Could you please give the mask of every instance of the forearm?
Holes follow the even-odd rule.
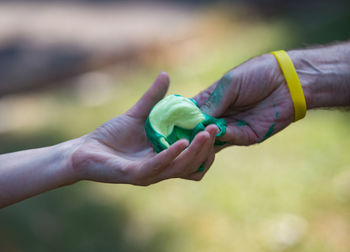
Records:
[[[336,44],[324,47],[301,50],[293,50],[288,52],[294,64],[304,91],[308,109],[324,107],[346,107],[350,106],[350,42],[340,44]]]
[[[71,184],[77,181],[77,178],[71,166],[71,155],[82,140],[76,139],[53,146],[43,148],[28,150],[7,154],[0,155],[0,208],[49,190],[65,185]]]

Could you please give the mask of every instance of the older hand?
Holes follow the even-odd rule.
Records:
[[[293,121],[294,115],[294,111],[288,88],[283,75],[277,62],[273,55],[267,54],[252,59],[237,67],[227,73],[216,83],[207,89],[200,93],[194,98],[198,103],[202,111],[212,116],[225,118],[228,122],[227,133],[218,140],[227,141],[227,144],[216,149],[217,151],[230,145],[249,145],[261,142],[285,128]]]

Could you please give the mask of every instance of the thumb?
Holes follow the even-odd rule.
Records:
[[[150,111],[154,105],[164,97],[168,89],[170,81],[169,78],[168,74],[165,72],[161,72],[158,76],[154,82],[151,86],[144,94],[139,100],[128,112],[130,114],[135,117],[140,117],[138,118],[146,119]]]
[[[219,117],[225,112],[226,108],[230,105],[230,101],[232,101],[232,97],[230,97],[230,92],[232,81],[232,76],[231,72],[230,72],[226,74],[219,80],[217,85],[213,92],[210,95],[208,99],[200,108],[202,112],[211,116],[215,117]]]

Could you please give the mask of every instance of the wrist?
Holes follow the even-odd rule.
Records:
[[[335,107],[350,106],[350,49],[349,45],[337,45],[328,47],[303,50],[297,50],[289,51],[288,53],[293,62],[301,83],[305,96],[308,109],[326,107]]]
[[[58,155],[57,160],[60,160],[61,164],[59,165],[61,168],[62,185],[68,185],[73,184],[81,180],[81,176],[78,170],[75,169],[73,165],[73,156],[76,151],[84,142],[84,136],[79,138],[78,138],[67,141],[54,146],[51,148],[55,148],[55,152],[59,154]]]

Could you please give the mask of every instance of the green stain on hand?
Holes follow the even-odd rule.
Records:
[[[196,172],[203,172],[205,169],[204,163],[202,164],[201,165]]]
[[[275,123],[273,123],[269,128],[268,130],[262,139],[262,140],[259,141],[259,143],[263,142],[264,141],[271,136],[274,130]]]
[[[248,125],[247,122],[240,120],[239,120],[236,125],[236,126],[241,127],[243,126]]]
[[[276,122],[279,116],[279,112],[276,107],[276,104],[273,104],[273,107],[275,111],[275,115],[273,124],[269,127],[266,133],[263,138],[259,141],[257,142],[260,143],[264,141],[268,138],[273,134]]]
[[[209,103],[216,106],[220,105],[223,96],[224,96],[232,81],[232,75],[229,71],[229,73],[225,74],[219,81],[217,86],[209,98]]]

